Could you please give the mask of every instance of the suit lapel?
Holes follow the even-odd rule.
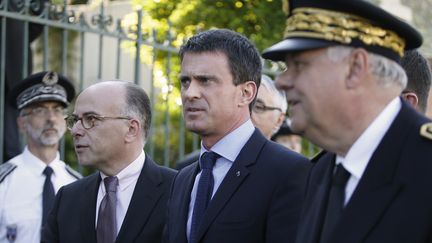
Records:
[[[183,169],[184,170],[178,173],[187,173],[182,177],[186,179],[185,183],[178,183],[181,185],[185,185],[188,187],[184,190],[178,190],[182,192],[182,194],[179,198],[180,198],[180,203],[178,203],[179,207],[178,209],[181,213],[175,214],[179,217],[169,221],[176,222],[177,228],[176,226],[177,232],[174,232],[175,240],[172,242],[187,242],[187,237],[186,233],[187,229],[186,227],[188,218],[190,199],[191,192],[194,184],[195,178],[199,170],[197,161],[191,165]],[[171,198],[172,201],[175,198]]]
[[[225,177],[214,196],[207,209],[198,232],[198,241],[199,241],[222,209],[242,183],[247,177],[250,172],[247,167],[255,163],[263,145],[265,144],[266,140],[260,132],[256,128],[255,131],[243,148]]]
[[[367,235],[383,216],[386,210],[395,199],[401,190],[402,186],[400,182],[394,180],[394,176],[402,156],[404,144],[409,136],[411,123],[409,117],[413,116],[407,108],[404,102],[401,110],[398,115],[373,155],[362,177],[345,210],[337,231],[343,233],[335,235],[333,242],[346,242],[355,243],[362,242]]]
[[[146,222],[147,222],[152,211],[163,192],[157,189],[162,181],[162,178],[159,170],[156,164],[147,156],[142,170],[136,184],[131,200],[122,225],[119,232],[116,242],[133,242],[143,229]]]
[[[316,163],[315,167],[311,172],[310,190],[308,191],[307,198],[307,205],[304,205],[301,222],[299,226],[297,238],[297,242],[306,243],[311,243],[318,242],[326,209],[330,179],[332,177],[335,155],[330,153],[325,153]]]
[[[99,186],[101,179],[99,173],[95,173],[90,176],[88,184],[86,185],[84,193],[81,198],[80,203],[80,208],[81,234],[83,243],[96,243],[96,232],[95,228],[96,212],[96,203]]]

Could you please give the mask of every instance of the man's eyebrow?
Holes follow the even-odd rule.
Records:
[[[93,111],[87,111],[89,112],[85,112],[81,115],[83,116],[90,115],[95,115],[99,116],[99,114]],[[76,113],[72,113],[71,115],[78,116]]]

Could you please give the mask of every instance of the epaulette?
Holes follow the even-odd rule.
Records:
[[[9,175],[16,167],[17,169],[17,165],[13,164],[7,162],[0,165],[0,183],[5,179],[7,175]]]
[[[312,157],[310,160],[312,163],[315,163],[326,153],[328,152],[324,150],[322,150],[320,151],[313,156]]]
[[[65,168],[68,173],[77,179],[80,179],[84,177],[78,172],[73,169],[68,165],[67,164]]]
[[[432,123],[425,123],[427,124],[423,124],[420,129],[420,135],[428,139],[432,140]]]

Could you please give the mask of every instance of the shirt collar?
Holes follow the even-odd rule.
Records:
[[[373,154],[376,149],[393,122],[401,108],[401,102],[398,96],[390,102],[385,108],[375,119],[355,142],[351,147],[347,153],[345,158],[338,155],[336,159],[336,164],[342,163],[345,169],[350,172],[350,174],[358,179],[360,179],[366,168]]]
[[[250,119],[249,119],[237,128],[225,136],[216,143],[210,150],[214,152],[232,162],[234,162],[236,158],[240,152],[243,147],[252,135],[255,129],[255,128]],[[208,151],[204,146],[201,141],[201,146],[200,157],[204,152]]]
[[[144,151],[141,151],[140,155],[131,163],[117,174],[116,177],[118,178],[119,186],[119,191],[123,191],[124,190],[135,181],[137,181],[138,178],[144,165],[145,158],[145,154]],[[100,173],[102,180],[102,181],[108,176],[101,172]],[[102,186],[102,190],[105,194],[105,186]]]
[[[23,163],[26,163],[26,166],[28,166],[32,172],[33,172],[38,175],[42,175],[45,168],[46,168],[47,164],[31,153],[31,152],[28,148],[28,146],[25,146],[23,153]],[[53,175],[55,176],[57,171],[61,170],[61,165],[59,153],[57,152],[55,158],[49,163],[48,164],[53,170]]]

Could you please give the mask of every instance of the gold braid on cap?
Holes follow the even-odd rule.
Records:
[[[380,27],[372,25],[368,20],[354,15],[333,11],[326,10],[315,8],[297,8],[292,11],[292,15],[286,21],[286,28],[284,34],[284,38],[295,37],[304,37],[321,39],[339,42],[343,44],[350,44],[353,38],[359,39],[361,41],[365,44],[371,46],[373,45],[390,49],[397,53],[402,57],[404,52],[405,40],[400,37],[393,31],[384,29]]]

